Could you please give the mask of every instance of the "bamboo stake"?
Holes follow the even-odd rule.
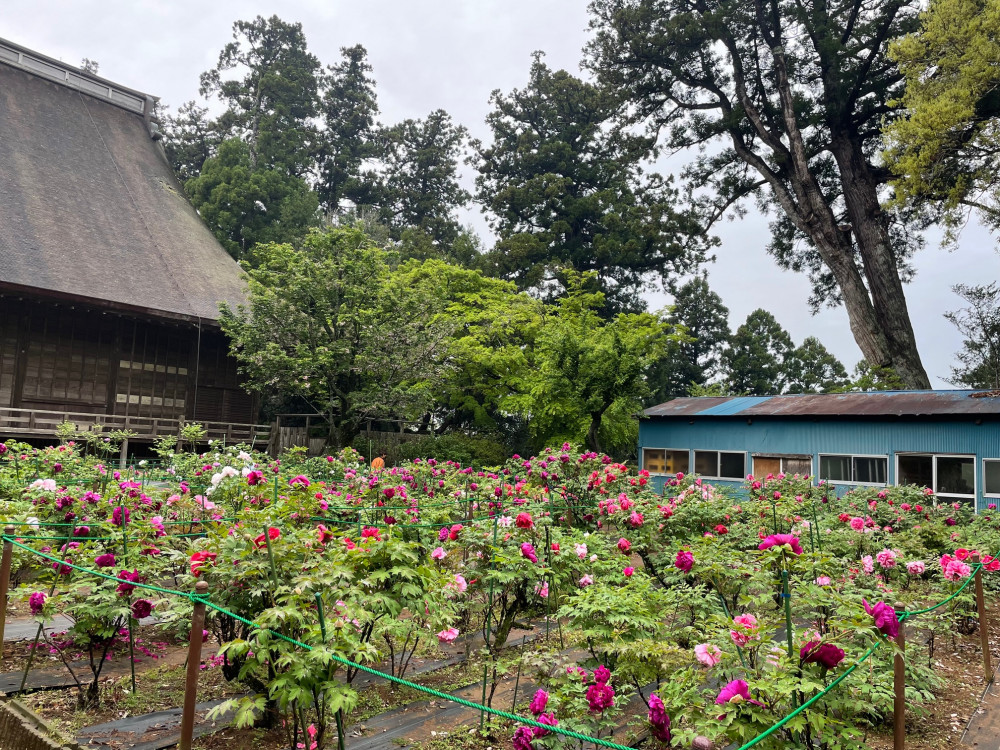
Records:
[[[0,663],[2,663],[7,603],[12,558],[13,544],[12,538],[16,528],[12,525],[7,525],[4,529],[4,533],[7,537],[4,541],[2,555],[0,559]]]
[[[982,567],[976,570],[974,584],[982,650],[983,654],[984,677],[987,686],[992,682],[993,674],[989,640],[988,623],[984,598],[982,578]],[[979,552],[974,552],[971,557],[973,563],[980,563],[980,557]]]
[[[193,739],[195,708],[197,701],[197,683],[200,670],[201,652],[205,620],[206,606],[204,602],[196,600],[194,604],[189,644],[180,740],[178,746],[179,750],[191,750]],[[198,581],[195,588],[196,596],[203,597],[208,593],[208,584],[204,581]]]

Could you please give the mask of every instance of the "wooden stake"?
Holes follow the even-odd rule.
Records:
[[[3,653],[3,646],[10,575],[11,569],[13,544],[12,539],[16,528],[12,525],[7,525],[4,529],[4,533],[7,537],[3,544],[2,557],[0,561],[0,663],[2,663]]]
[[[900,622],[896,643],[898,650],[894,655],[894,712],[893,719],[894,741],[894,750],[904,750],[905,746],[905,662],[904,658],[905,642],[905,620]],[[905,611],[905,605],[897,602],[895,606],[897,612]]]
[[[192,616],[192,622],[190,635],[181,730],[181,736],[178,746],[179,750],[191,750],[193,739],[195,708],[197,701],[197,685],[200,668],[201,654],[206,610],[206,606],[203,602],[195,601]],[[196,584],[195,593],[199,596],[205,596],[208,591],[208,584],[202,580]]]
[[[989,641],[988,622],[985,605],[982,578],[982,569],[980,568],[976,571],[974,584],[982,650],[985,682],[987,686],[992,682],[993,674]],[[974,552],[971,557],[973,563],[980,563],[980,557],[979,552]]]

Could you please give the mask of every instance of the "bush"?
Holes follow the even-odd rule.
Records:
[[[452,433],[436,437],[428,437],[404,443],[399,446],[400,459],[409,459],[434,457],[440,460],[451,460],[465,465],[486,466],[500,466],[506,461],[506,450],[500,442],[491,438],[471,436],[458,433]]]

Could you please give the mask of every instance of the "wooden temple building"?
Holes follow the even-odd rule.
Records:
[[[184,422],[200,422],[209,429],[209,437],[235,442],[267,443],[267,427],[256,425],[258,401],[240,387],[235,364],[218,323],[220,302],[239,303],[245,296],[239,267],[214,238],[185,197],[165,157],[152,114],[154,98],[0,39],[0,437],[52,437],[57,424],[68,420],[83,429],[93,423],[136,432],[139,441],[177,432]]]

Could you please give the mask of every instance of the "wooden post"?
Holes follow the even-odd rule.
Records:
[[[191,750],[193,738],[195,708],[197,701],[197,683],[200,670],[200,661],[206,610],[206,605],[202,602],[196,601],[194,605],[188,651],[184,701],[181,728],[181,736],[178,746],[179,750]],[[200,581],[196,584],[195,593],[199,596],[204,596],[208,591],[208,583]]]
[[[894,736],[894,750],[904,750],[905,746],[905,664],[903,651],[905,650],[905,620],[899,623],[899,629],[895,644],[899,647],[894,657],[894,703],[893,726]],[[897,612],[905,611],[905,605],[898,602],[894,605]]]
[[[12,561],[13,543],[10,538],[15,534],[15,526],[7,525],[4,529],[4,534],[9,538],[4,541],[0,563],[0,663],[2,663],[6,613],[10,576]]]
[[[123,439],[120,450],[119,470],[124,470],[126,466],[128,451],[128,438]]]
[[[982,571],[980,567],[975,574],[975,593],[979,624],[981,644],[983,655],[984,676],[987,687],[992,681],[993,673],[991,661],[988,626],[988,621],[986,613],[982,580]],[[979,552],[974,552],[971,556],[973,563],[980,563],[980,557]]]

